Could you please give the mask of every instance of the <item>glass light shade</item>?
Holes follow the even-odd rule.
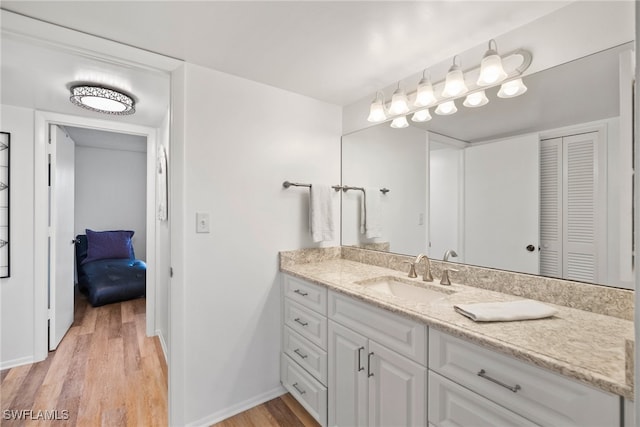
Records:
[[[441,115],[449,115],[453,114],[458,111],[454,101],[449,101],[438,105],[438,106],[435,111],[436,114]]]
[[[450,97],[457,96],[464,93],[468,90],[464,81],[464,76],[462,71],[457,65],[453,65],[450,69],[446,77],[445,86],[441,95],[446,98]]]
[[[522,79],[516,79],[502,84],[497,96],[501,98],[510,98],[518,96],[525,93],[527,91],[527,87],[523,83]]]
[[[392,122],[390,126],[393,128],[405,128],[409,126],[409,124],[406,118],[406,116],[402,116],[395,118]]]
[[[415,106],[421,107],[433,105],[436,101],[431,81],[427,78],[423,78],[419,83],[417,89],[415,104]]]
[[[481,69],[479,77],[477,81],[477,86],[485,86],[499,83],[500,82],[507,78],[507,74],[504,70],[501,59],[495,50],[489,49],[481,61]]]
[[[472,93],[467,96],[463,104],[464,106],[473,108],[478,107],[485,105],[489,102],[488,98],[487,98],[484,90]]]
[[[401,89],[399,88],[393,93],[391,103],[389,110],[390,115],[406,114],[409,110],[408,101],[406,93]]]
[[[90,86],[75,86],[70,89],[71,92],[70,101],[76,105],[92,111],[116,115],[129,115],[135,113],[135,102],[131,96],[118,91],[103,87],[97,86]]]
[[[415,112],[411,118],[412,122],[425,122],[431,120],[432,118],[427,108],[423,109]]]
[[[370,122],[376,123],[384,121],[387,117],[384,108],[383,101],[377,99],[372,102],[370,109],[370,113],[367,119]]]

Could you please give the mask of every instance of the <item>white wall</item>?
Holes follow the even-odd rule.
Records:
[[[34,260],[33,255],[34,227],[34,110],[3,105],[1,106],[0,129],[11,134],[10,157],[10,182],[11,186],[10,217],[11,236],[10,243],[11,278],[0,279],[0,370],[13,366],[32,362],[34,358]]]
[[[427,166],[427,136],[424,130],[413,127],[398,129],[390,128],[388,124],[384,124],[344,136],[342,140],[342,158],[343,170],[342,183],[349,186],[381,188],[385,187],[391,190],[385,195],[381,195],[381,222],[382,238],[367,239],[360,231],[361,192],[352,190],[343,194],[342,241],[343,245],[359,245],[376,242],[389,242],[391,252],[416,254],[426,252],[427,196],[428,175]]]
[[[186,63],[184,68],[174,73],[172,96],[176,112],[184,105],[183,115],[174,116],[172,123],[172,228],[172,263],[175,274],[171,284],[171,360],[170,395],[172,402],[171,424],[207,425],[283,392],[279,380],[280,322],[280,280],[278,270],[278,251],[315,246],[308,230],[308,190],[304,188],[282,189],[282,181],[338,183],[340,178],[341,109],[337,107],[268,86]],[[211,219],[210,234],[196,234],[195,212],[208,212]]]
[[[136,231],[133,240],[136,256],[140,260],[146,260],[146,153],[141,152],[99,148],[76,145],[76,179],[75,234],[84,234],[86,227],[96,231],[125,229]]]

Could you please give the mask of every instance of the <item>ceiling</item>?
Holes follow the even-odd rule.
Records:
[[[63,127],[74,142],[76,146],[80,146],[92,148],[139,152],[143,153],[147,151],[147,142],[146,137],[135,135],[112,132],[92,129],[74,127],[70,126]]]
[[[476,1],[467,1],[187,1],[3,1],[1,7],[6,10],[256,81],[338,105],[348,105],[403,77],[450,58],[467,49],[484,44],[489,39],[521,26],[566,5],[569,1]],[[60,90],[76,77],[75,73],[84,66],[95,69],[97,64],[82,64],[83,58],[67,58],[39,67],[31,64],[31,82],[45,81]],[[12,89],[11,79],[5,79],[4,73],[8,71],[14,76],[20,72],[19,64],[5,66],[5,61],[17,61],[20,56],[33,56],[32,62],[47,56],[41,51],[30,51],[23,46],[8,44],[2,42],[3,97]],[[141,114],[155,102],[152,83],[139,76],[127,76],[130,70],[117,70],[139,98]],[[26,87],[29,96],[40,96],[32,88]]]

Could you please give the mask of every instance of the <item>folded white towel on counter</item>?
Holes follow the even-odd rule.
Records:
[[[312,184],[310,191],[310,228],[312,236],[314,242],[330,241],[334,240],[333,202],[332,197],[333,190],[330,185]]]
[[[373,238],[382,237],[381,214],[381,200],[379,188],[365,188],[365,189],[362,195],[361,218],[361,234],[365,234],[365,238]]]
[[[460,304],[454,305],[454,309],[459,313],[477,322],[506,321],[515,321],[522,320],[539,319],[554,316],[558,310],[535,300],[518,300],[516,301],[467,304]]]

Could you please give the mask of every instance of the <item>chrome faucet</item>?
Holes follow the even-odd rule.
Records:
[[[443,272],[440,284],[445,285],[451,285],[451,284],[449,276],[449,272],[458,272],[458,270],[456,269],[450,269],[443,266]],[[454,250],[450,249],[445,252],[443,259],[443,261],[447,262],[450,255],[452,257],[457,257],[457,254]]]
[[[419,264],[424,258],[426,261],[425,269],[424,271],[422,280],[426,282],[431,282],[433,281],[433,277],[431,271],[430,259],[429,259],[427,255],[423,254],[420,254],[416,257],[415,264]]]

